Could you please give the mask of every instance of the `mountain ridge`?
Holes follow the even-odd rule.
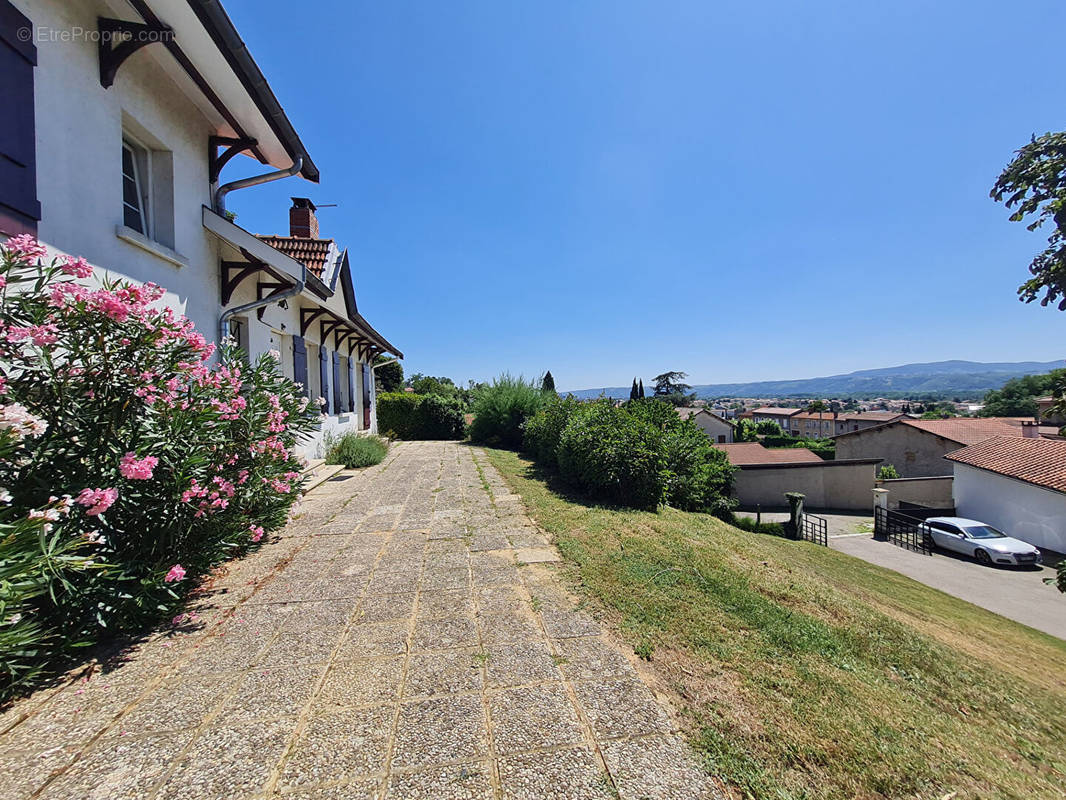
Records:
[[[1043,362],[978,362],[962,360],[948,360],[937,362],[921,362],[890,367],[866,369],[834,375],[792,380],[693,385],[693,391],[702,397],[729,397],[844,396],[855,394],[906,393],[949,393],[972,394],[1000,388],[1009,379],[1066,367],[1066,360]],[[629,398],[630,386],[575,390],[569,393],[583,399],[605,396],[621,399]]]

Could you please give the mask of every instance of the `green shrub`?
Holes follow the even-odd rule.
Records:
[[[94,270],[82,260],[65,256],[44,266],[42,246],[23,235],[0,247],[0,328],[7,332],[0,343],[0,667],[0,703],[96,643],[128,631],[139,631],[173,615],[200,578],[223,560],[256,546],[266,533],[284,525],[301,490],[300,463],[293,448],[316,424],[294,382],[281,376],[275,359],[265,354],[249,365],[238,350],[226,348],[220,364],[210,367],[213,349],[185,318],[158,306],[163,289],[107,280],[92,288],[69,278],[89,279]]]
[[[420,430],[418,438],[432,440],[447,440],[464,438],[465,433],[465,419],[463,403],[456,397],[448,397],[437,395],[426,395],[422,397],[418,412]]]
[[[880,467],[878,472],[877,479],[882,480],[899,479],[901,476],[897,469],[891,464],[885,464]]]
[[[724,451],[715,448],[703,430],[690,420],[682,420],[670,404],[656,399],[643,399],[628,403],[625,411],[662,432],[662,445],[665,465],[666,501],[673,507],[685,510],[702,510],[714,513],[727,513],[731,505],[729,499],[734,471]]]
[[[762,533],[780,536],[785,536],[785,528],[781,523],[773,522],[758,522],[750,517],[733,515],[728,521],[734,526],[743,530],[755,533]]]
[[[771,420],[763,420],[756,423],[755,428],[756,433],[761,435],[778,437],[786,435],[785,432],[777,421]]]
[[[571,417],[583,405],[575,398],[569,394],[565,399],[550,397],[543,408],[525,421],[523,444],[524,450],[532,455],[537,462],[552,470],[558,469],[558,448],[561,435]]]
[[[572,414],[560,437],[557,458],[561,477],[593,497],[638,508],[653,509],[666,500],[667,488],[666,464],[661,432],[605,399],[583,405],[578,413]]]
[[[447,440],[463,438],[465,423],[461,400],[433,395],[422,395],[406,392],[380,394],[377,399],[378,429],[391,437],[404,440]]]
[[[469,428],[471,440],[477,443],[512,449],[520,449],[523,442],[523,423],[538,412],[549,398],[539,387],[520,378],[504,374],[495,379],[492,384],[481,388],[474,397],[472,409],[474,419]]]
[[[762,439],[762,444],[769,448],[807,448],[825,460],[833,460],[835,456],[835,441],[829,438],[819,439],[800,438],[784,435],[782,436],[768,436]]]
[[[382,438],[375,436],[360,435],[353,432],[346,432],[341,437],[327,441],[327,448],[326,462],[332,464],[342,464],[349,469],[366,467],[378,464],[383,460],[387,453],[387,444]]]

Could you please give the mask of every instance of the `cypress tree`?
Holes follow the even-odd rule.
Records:
[[[556,393],[556,391],[554,379],[549,369],[545,374],[542,381],[542,391],[547,392]]]
[[[632,384],[630,395],[630,400],[634,400],[639,397],[638,390],[637,379],[634,377]]]
[[[642,379],[640,379],[638,389],[638,393],[640,399],[646,397]]]

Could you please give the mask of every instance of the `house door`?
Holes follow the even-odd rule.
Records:
[[[371,382],[373,378],[372,372],[369,365],[365,363],[362,366],[362,393],[363,415],[363,430],[369,430],[371,426]]]

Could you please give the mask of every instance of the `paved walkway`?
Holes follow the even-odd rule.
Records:
[[[0,716],[0,798],[69,798],[73,800],[200,800],[278,798],[297,800],[581,800],[599,798],[692,800],[716,796],[660,705],[624,655],[602,633],[595,619],[574,606],[552,572],[555,553],[492,468],[471,448],[451,443],[398,443],[383,464],[358,473],[341,473],[307,497],[304,514],[262,550],[234,564],[176,630],[150,638],[89,675],[25,699]]]

